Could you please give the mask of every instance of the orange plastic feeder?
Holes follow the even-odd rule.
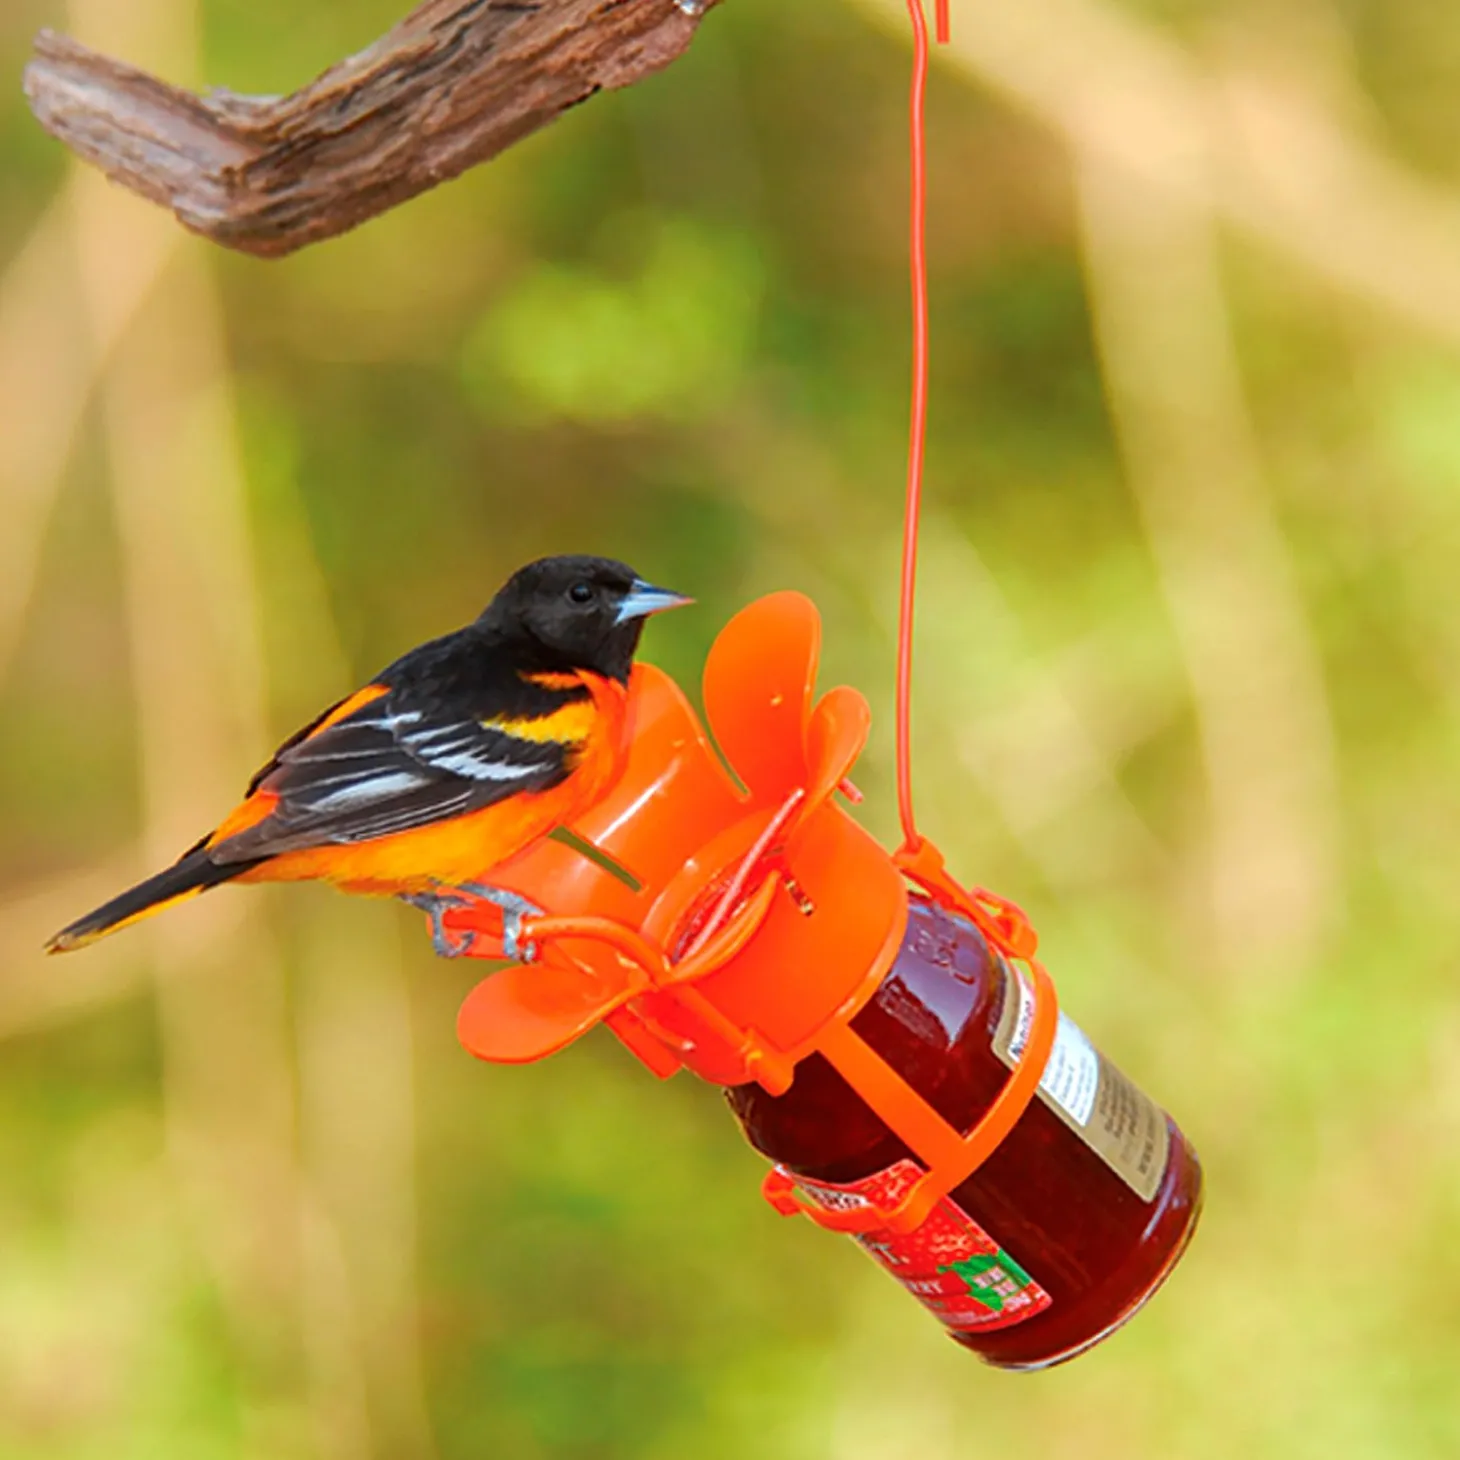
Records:
[[[922,0],[907,0],[915,45],[910,115],[913,380],[897,682],[897,787],[904,846],[890,856],[836,804],[871,721],[862,695],[843,686],[814,699],[821,622],[812,603],[793,592],[768,596],[736,615],[715,643],[704,671],[704,706],[727,770],[680,690],[659,670],[637,666],[630,687],[631,756],[621,782],[573,830],[603,856],[547,841],[490,874],[493,884],[544,912],[503,928],[501,911],[485,901],[445,916],[476,957],[523,952],[530,960],[489,976],[465,1001],[458,1024],[463,1045],[487,1061],[530,1062],[562,1048],[600,1021],[661,1078],[684,1067],[724,1087],[750,1141],[774,1162],[762,1189],[774,1209],[850,1235],[939,1319],[955,1339],[1002,1368],[1039,1368],[1070,1358],[1114,1331],[1151,1296],[1186,1248],[1200,1211],[1201,1167],[1180,1130],[1060,1013],[1027,919],[1011,902],[958,885],[914,823],[910,753],[912,623],[928,380],[924,106],[929,44]],[[936,0],[937,39],[949,36],[948,0]]]
[[[632,750],[621,782],[571,830],[603,857],[548,840],[492,872],[492,884],[545,911],[522,924],[527,961],[491,974],[465,1000],[457,1026],[464,1047],[485,1060],[517,1064],[552,1055],[601,1021],[659,1077],[684,1068],[725,1087],[750,1141],[774,1162],[763,1189],[774,1208],[850,1235],[936,1315],[957,1340],[1001,1367],[1038,1368],[1072,1356],[1114,1330],[1150,1296],[1183,1251],[1199,1211],[1200,1167],[1182,1132],[1060,1013],[1027,919],[1008,901],[957,885],[925,838],[892,857],[836,802],[871,724],[865,699],[845,686],[814,698],[821,622],[802,595],[780,592],[743,609],[718,637],[704,669],[705,710],[724,763],[679,688],[656,668],[637,666],[630,689]],[[470,939],[473,957],[503,957],[503,918],[489,903],[448,912],[447,929]]]

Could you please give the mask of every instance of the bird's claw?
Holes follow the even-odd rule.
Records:
[[[465,906],[467,899],[444,893],[401,894],[401,900],[426,913],[429,919],[433,948],[437,955],[444,958],[457,958],[470,953],[476,942],[476,932],[468,928],[454,940],[445,926],[444,915],[448,910]]]
[[[502,947],[506,957],[525,964],[535,961],[538,955],[537,946],[524,938],[524,923],[527,918],[542,915],[543,910],[522,896],[505,890],[475,883],[464,883],[452,889],[429,893],[403,894],[402,900],[426,913],[429,918],[434,951],[443,958],[455,958],[469,954],[475,946],[477,934],[473,929],[462,930],[454,939],[443,922],[446,911],[468,906],[474,899],[489,902],[502,909],[503,921]]]
[[[543,909],[520,895],[506,890],[476,883],[461,883],[460,890],[472,896],[492,903],[503,911],[503,949],[507,957],[522,963],[530,963],[536,960],[539,951],[536,944],[524,939],[524,923],[527,918],[543,915]]]

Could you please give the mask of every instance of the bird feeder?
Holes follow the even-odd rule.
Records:
[[[553,1054],[602,1022],[658,1077],[686,1069],[725,1088],[750,1140],[773,1161],[762,1190],[775,1210],[851,1236],[969,1347],[1000,1367],[1036,1368],[1073,1356],[1118,1327],[1152,1294],[1185,1248],[1199,1212],[1200,1166],[1180,1130],[1061,1014],[1028,921],[1012,902],[958,885],[926,838],[890,856],[838,803],[871,724],[866,700],[847,686],[814,695],[821,621],[805,596],[779,592],[749,605],[724,628],[707,660],[702,691],[713,742],[674,680],[652,666],[636,666],[629,691],[631,747],[622,779],[571,831],[594,853],[550,839],[492,870],[492,886],[535,911],[520,922],[486,902],[448,911],[444,925],[474,957],[501,958],[509,944],[524,960],[490,974],[464,1001],[457,1028],[464,1047],[486,1061],[524,1064]]]

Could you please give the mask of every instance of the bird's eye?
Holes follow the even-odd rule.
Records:
[[[573,603],[581,605],[590,602],[594,596],[593,586],[586,582],[580,581],[573,584],[567,591],[567,595]]]

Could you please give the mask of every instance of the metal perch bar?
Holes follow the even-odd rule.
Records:
[[[712,0],[426,0],[382,39],[286,97],[252,97],[214,89],[199,97],[51,31],[39,33],[24,85],[33,112],[48,131],[115,181],[172,210],[184,226],[230,248],[270,258],[341,233],[498,153],[600,90],[626,86],[665,67],[686,49]]]

